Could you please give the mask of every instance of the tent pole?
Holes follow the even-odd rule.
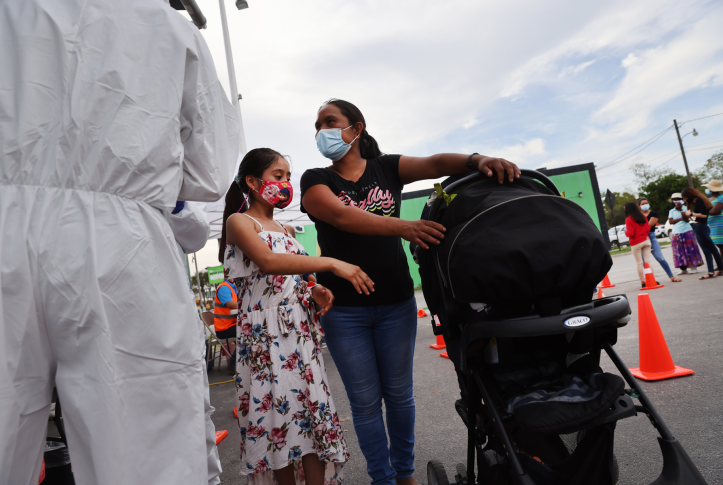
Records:
[[[230,95],[232,103],[237,113],[239,122],[239,146],[241,153],[246,154],[246,143],[239,100],[240,96],[238,92],[236,81],[235,71],[226,14],[225,6],[223,0],[219,0],[222,27],[229,80]]]
[[[196,271],[197,281],[197,285],[199,289],[199,293],[200,299],[204,310],[205,312],[206,306],[204,293],[204,289],[201,281],[200,276],[198,269],[196,253],[194,251],[193,256]]]

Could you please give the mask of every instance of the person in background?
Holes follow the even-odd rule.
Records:
[[[655,228],[659,220],[659,215],[657,211],[651,210],[648,199],[644,198],[640,198],[638,201],[638,205],[647,220],[650,227],[649,237],[651,244],[651,252],[653,256],[658,262],[664,270],[672,282],[680,282],[682,280],[674,276],[670,267],[662,253],[662,250],[658,241],[655,235]]]
[[[638,205],[632,202],[628,202],[624,206],[626,218],[625,222],[626,228],[625,234],[629,239],[630,246],[637,265],[637,270],[641,283],[642,289],[646,286],[645,282],[644,259],[652,262],[651,242],[649,238],[650,228],[648,221],[638,206]]]
[[[699,278],[701,280],[715,278],[723,273],[715,271],[713,264],[714,259],[719,269],[723,268],[723,264],[720,253],[711,239],[710,234],[710,229],[708,225],[708,214],[713,205],[704,195],[694,188],[687,187],[680,193],[688,205],[688,207],[693,207],[692,214],[696,219],[696,223],[694,229],[696,237],[705,257],[708,269],[708,274]]]
[[[674,267],[679,268],[678,275],[687,274],[693,274],[697,273],[697,267],[702,265],[702,259],[695,236],[693,229],[690,223],[690,213],[685,205],[680,193],[674,193],[669,200],[674,204],[674,208],[669,211],[669,222],[673,227],[670,237],[673,254]]]
[[[712,207],[709,211],[708,223],[711,235],[711,239],[723,256],[723,214],[722,216],[723,206],[723,183],[718,180],[712,180],[707,184],[703,184],[707,195],[711,195],[710,200]],[[717,269],[720,272],[723,268],[719,266]]]
[[[218,287],[215,293],[214,300],[214,329],[216,336],[219,340],[231,339],[236,337],[236,327],[238,311],[237,290],[233,280],[226,278]],[[235,343],[229,342],[227,346],[221,344],[227,350],[226,357],[228,366],[227,373],[232,375],[235,374],[236,365],[235,352]]]

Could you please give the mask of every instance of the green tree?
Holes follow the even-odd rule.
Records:
[[[613,227],[624,223],[625,216],[624,215],[624,204],[628,202],[634,202],[637,200],[635,196],[628,192],[613,192],[616,198],[615,206],[612,212],[605,202],[604,204],[606,221],[609,228]],[[613,214],[614,216],[614,222],[613,219]]]
[[[682,175],[675,173],[670,173],[659,177],[640,188],[641,197],[646,197],[649,201],[652,209],[659,212],[662,220],[667,220],[667,211],[673,207],[669,200],[672,194],[677,192],[681,192],[688,184],[686,175]],[[692,177],[694,187],[700,187],[701,181],[696,173]]]
[[[723,181],[723,151],[715,154],[707,160],[706,164],[695,172],[695,174],[703,183],[707,183],[711,180],[716,180]]]
[[[203,270],[199,272],[200,279],[202,284],[204,288],[208,288],[209,287],[208,276],[208,272],[205,270]],[[192,286],[194,290],[198,291],[197,275],[193,275],[192,274],[191,279]]]
[[[634,177],[634,183],[639,188],[650,183],[651,182],[673,172],[670,168],[666,167],[660,168],[653,168],[648,164],[639,162],[631,165],[630,170]]]

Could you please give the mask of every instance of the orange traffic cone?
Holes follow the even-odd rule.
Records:
[[[446,348],[446,345],[444,339],[442,335],[438,335],[437,337],[436,335],[436,343],[432,344],[430,344],[430,348],[432,348],[436,350],[438,350]]]
[[[653,274],[652,270],[647,262],[644,265],[645,283],[645,287],[640,289],[643,290],[655,289],[660,288],[665,286],[657,283]]]
[[[238,409],[237,407],[233,407],[233,413],[235,418],[238,419]]]
[[[606,274],[600,286],[602,288],[609,288],[617,286],[612,284],[611,283],[608,275]]]
[[[436,338],[436,343],[432,344],[430,344],[430,348],[432,348],[436,350],[438,350],[446,348],[446,344],[442,335],[437,335]],[[439,319],[435,316],[434,318],[436,326],[440,326]]]
[[[449,359],[448,353],[446,352],[442,352],[441,354],[440,352],[440,357],[442,357],[448,359]]]
[[[602,287],[598,287],[598,290],[597,299],[605,298],[605,296],[602,290]]]
[[[417,313],[418,318],[422,318],[423,317],[428,316],[424,309],[419,309]]]
[[[228,435],[228,431],[224,430],[220,431],[216,431],[216,443],[217,445]]]
[[[637,378],[650,381],[694,374],[694,370],[676,366],[673,361],[650,299],[648,293],[640,293],[638,298],[639,356],[640,367],[630,369],[631,373]]]

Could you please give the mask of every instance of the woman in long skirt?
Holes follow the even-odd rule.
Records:
[[[670,238],[673,254],[674,267],[679,268],[678,274],[693,274],[697,273],[697,267],[703,264],[702,258],[690,220],[691,213],[685,205],[680,193],[674,193],[669,200],[676,206],[669,211],[669,221],[673,228]]]

